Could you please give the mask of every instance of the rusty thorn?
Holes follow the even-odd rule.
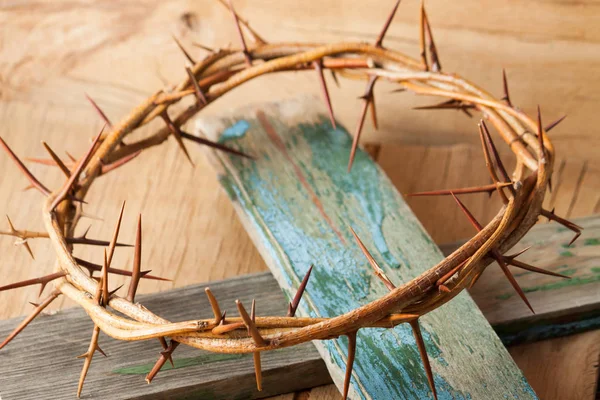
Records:
[[[241,28],[239,18],[233,7],[232,0],[228,0],[229,8],[233,16],[236,28],[242,45],[242,49],[247,66],[252,66],[252,62],[245,40],[244,35]]]
[[[113,170],[117,168],[126,164],[137,157],[137,156],[141,154],[142,150],[133,153],[125,156],[109,164],[104,164],[102,165],[100,175],[104,175]]]
[[[87,152],[83,158],[71,175],[67,182],[63,187],[53,202],[50,209],[53,210],[64,200],[68,193],[71,189],[81,173],[89,161],[92,155],[94,150],[102,135],[104,128],[102,128],[99,133],[94,139],[92,144]]]
[[[425,371],[427,376],[428,382],[434,398],[437,400],[437,393],[434,380],[433,374],[429,360],[424,341],[418,320],[419,319],[414,320],[409,322],[412,329]]]
[[[116,246],[119,233],[125,206],[126,202],[123,200],[119,214],[118,218],[117,223],[114,230],[113,235],[109,244],[108,253],[107,264],[107,268],[111,268],[110,267],[114,253],[114,251]]]
[[[506,72],[504,68],[502,70],[503,88],[504,96],[501,98],[509,105],[507,106],[513,107],[510,98],[508,86]]]
[[[567,279],[571,279],[571,277],[563,274],[553,272],[548,270],[533,266],[524,262],[507,257],[503,257],[504,261],[508,264],[522,269],[536,273]]]
[[[583,228],[582,227],[571,222],[561,217],[557,216],[554,212],[554,210],[550,211],[541,208],[541,215],[549,219],[557,222],[575,233],[575,235],[569,243],[568,246],[570,246],[581,236]]]
[[[182,140],[181,130],[173,123],[165,110],[161,115],[162,118],[176,140],[178,145],[192,166],[193,168],[194,164],[191,158],[185,145]]]
[[[108,270],[110,261],[109,261],[107,257],[107,252],[105,248],[104,253],[104,264],[103,266],[101,279],[102,285],[102,304],[105,308],[107,305],[109,300],[108,277]]]
[[[99,115],[109,129],[112,129],[112,124],[108,117],[106,115],[94,100],[87,94],[85,94],[85,96]]]
[[[29,316],[18,325],[0,345],[0,350],[4,347],[10,342],[22,331],[26,328],[28,324],[32,321],[50,304],[61,294],[59,290],[54,290],[48,297],[37,306]]]
[[[564,120],[567,116],[568,115],[563,115],[563,116],[551,123],[547,125],[544,129],[547,133],[548,132],[551,130]]]
[[[337,74],[332,68],[330,71],[332,78],[334,82],[339,89],[340,85],[337,75]]]
[[[134,257],[131,278],[127,296],[127,300],[134,304],[135,295],[141,278],[141,262],[142,240],[142,217],[139,213],[137,224],[135,244],[134,251]]]
[[[544,145],[544,141],[543,134],[544,136],[542,125],[541,113],[539,105],[537,107],[537,124],[538,132],[537,132],[540,148],[540,158],[539,162],[543,164],[547,163],[546,162],[546,154]]]
[[[491,177],[493,182],[497,184],[501,182],[497,174],[489,152],[489,142],[488,142],[484,132],[483,124],[481,123],[478,125],[480,138],[485,160],[486,166]],[[507,197],[500,187],[497,186],[497,190],[504,204],[508,204],[508,199]]]
[[[300,302],[305,290],[313,268],[311,264],[305,275],[291,303],[289,303],[287,315],[289,317],[294,317]]]
[[[213,54],[218,52],[216,50],[210,47],[197,42],[191,42],[192,45],[202,49],[209,52]]]
[[[39,181],[35,177],[27,168],[16,155],[0,136],[0,144],[12,159],[21,171],[28,179],[33,186],[46,196],[50,195],[50,191]]]
[[[343,390],[343,399],[346,400],[348,395],[354,362],[355,358],[356,350],[356,340],[357,332],[356,331],[347,334],[348,340],[348,350]]]
[[[171,359],[173,351],[178,347],[179,344],[180,343],[172,339],[171,339],[170,343],[167,349],[161,352],[159,358],[155,364],[152,369],[147,375],[145,379],[148,384],[150,384],[166,362],[167,360]]]
[[[426,30],[425,23],[426,25],[426,16],[425,11],[424,2],[425,1],[421,0],[420,9],[420,15],[419,28],[420,26],[419,34],[420,50],[420,54],[421,62],[425,71],[429,71],[429,67],[427,57],[425,32]]]
[[[81,266],[87,269],[91,272],[97,271],[101,271],[102,266],[85,260],[74,256],[75,261]],[[171,279],[164,278],[148,274],[152,271],[148,270],[146,271],[142,271],[140,277],[145,279],[162,281],[171,282]],[[127,270],[119,269],[111,267],[112,268],[108,268],[108,272],[116,275],[127,276],[132,277],[132,272]]]
[[[350,227],[351,232],[353,235],[357,243],[363,254],[370,264],[374,271],[376,276],[382,281],[389,291],[393,291],[396,287],[387,276],[383,270],[372,256],[359,237],[354,230]]]
[[[42,141],[42,144],[45,148],[56,165],[60,168],[64,175],[68,178],[70,177],[70,171],[64,163],[58,156],[49,146],[46,142]]]
[[[256,345],[262,347],[267,345],[267,344],[260,334],[255,324],[250,317],[246,311],[241,301],[236,300],[236,304],[240,315],[246,326],[250,331],[250,335],[253,339]]]
[[[441,71],[442,67],[439,58],[433,36],[430,23],[426,12],[424,7],[424,3],[422,0],[422,9],[423,19],[427,32],[429,39],[429,50],[431,58],[431,62],[432,70],[435,72]]]
[[[172,36],[172,37],[178,47],[187,59],[193,66],[194,64],[195,66],[196,62],[191,56],[185,49],[178,39],[173,35]]]
[[[373,90],[377,77],[375,76],[371,76],[366,88],[365,93],[361,98],[363,101],[363,107],[359,116],[359,119],[355,133],[350,154],[347,170],[350,173],[358,145],[364,122],[369,105],[373,98]]]
[[[167,349],[168,351],[168,345],[165,338],[163,337],[159,337],[158,339],[163,349],[163,354]],[[174,368],[174,363],[171,354],[168,354],[168,358],[167,358],[173,368]]]
[[[409,194],[405,195],[409,197],[430,196],[438,196],[451,195],[451,193],[458,194],[488,193],[490,194],[497,190],[498,187],[505,187],[510,186],[514,183],[510,182],[505,183],[491,184],[481,186],[473,187],[440,190],[419,192]]]
[[[13,289],[39,284],[42,285],[39,292],[39,296],[40,296],[48,283],[54,280],[66,275],[66,273],[62,271],[59,272],[56,272],[51,274],[36,278],[25,280],[0,287],[0,292]]]
[[[209,287],[207,287],[204,289],[212,309],[215,319],[215,324],[218,325],[225,317],[225,313],[221,313],[221,311],[218,302],[216,298],[213,294]]]
[[[195,76],[192,71],[189,67],[185,67],[186,71],[191,82],[194,90],[195,95],[197,99],[198,105],[202,105],[203,106],[207,104],[207,100],[198,83]]]
[[[81,395],[85,379],[89,370],[95,351],[99,351],[106,356],[103,351],[99,348],[98,344],[98,340],[100,329],[97,325],[94,325],[94,328],[92,336],[89,347],[87,352],[77,358],[85,358],[84,363],[78,383],[77,395],[78,399]]]
[[[210,147],[233,155],[240,156],[245,158],[254,160],[255,158],[252,156],[240,151],[224,145],[220,143],[211,141],[207,139],[190,134],[180,130],[180,134],[182,138],[192,141],[196,143]]]
[[[400,0],[397,0],[391,12],[388,16],[380,33],[375,43],[375,47],[382,47],[382,44],[383,40],[396,13],[400,3]]]
[[[333,110],[331,101],[326,82],[324,76],[322,64],[322,60],[317,60],[312,63],[317,74],[320,84],[324,99],[327,107],[330,120],[332,127],[336,130],[336,124]]]
[[[257,389],[258,391],[262,391],[262,374],[261,361],[261,357],[260,352],[253,352],[253,357],[255,373]]]

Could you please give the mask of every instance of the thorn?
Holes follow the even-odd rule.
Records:
[[[539,105],[537,107],[537,113],[538,131],[537,133],[539,141],[540,149],[540,158],[539,162],[543,164],[547,163],[546,162],[546,154],[544,144],[542,125],[541,113]]]
[[[468,111],[469,109],[473,109],[476,107],[472,104],[452,99],[451,100],[445,101],[431,105],[413,107],[413,110],[426,110],[447,109],[451,109],[460,110],[467,113],[468,116],[472,116]]]
[[[337,76],[336,72],[334,70],[330,70],[331,75],[334,82],[338,88],[340,87],[340,83]]]
[[[418,319],[409,322],[412,329],[425,371],[427,376],[428,382],[434,398],[437,400],[437,393],[436,389],[433,375],[431,367],[422,334],[418,320]]]
[[[243,24],[249,33],[250,33],[251,37],[256,44],[265,44],[268,42],[262,38],[253,28],[251,28],[248,21],[243,19],[238,15],[236,14],[239,20],[239,22]],[[223,0],[219,0],[220,3],[227,8],[230,8],[227,3]]]
[[[336,130],[336,123],[330,97],[324,75],[321,60],[313,61],[313,65],[317,74],[320,84],[325,102],[327,107],[330,120],[332,127]]]
[[[166,352],[165,351],[168,349],[168,345],[165,338],[163,337],[159,337],[158,339],[161,344],[162,348],[163,348],[163,352],[161,352],[161,354]],[[171,354],[168,354],[168,360],[170,363],[172,368],[174,368],[174,363]]]
[[[178,47],[182,52],[187,59],[192,65],[196,65],[196,62],[191,56],[185,49],[178,39],[173,35],[172,36],[172,37]]]
[[[373,126],[375,130],[378,130],[378,122],[376,108],[375,98],[373,95],[369,104],[370,106],[371,115],[371,119]]]
[[[34,255],[27,240],[23,240],[20,244],[22,244],[27,251],[30,256],[34,261],[35,259]]]
[[[119,233],[125,206],[126,202],[123,200],[119,214],[116,226],[115,227],[112,238],[109,244],[108,253],[107,264],[107,268],[111,268],[110,267],[114,253],[114,251],[116,246]]]
[[[253,352],[253,357],[255,373],[257,389],[258,391],[262,391],[262,374],[261,361],[261,357],[260,352]]]
[[[457,272],[465,265],[468,260],[469,259],[467,259],[455,267],[436,281],[436,285],[438,286],[440,290],[448,293],[450,291],[444,284]]]
[[[79,379],[77,393],[77,397],[80,398],[84,383],[85,379],[90,368],[94,353],[97,350],[99,350],[98,344],[98,340],[100,329],[97,325],[94,325],[94,328],[92,336],[89,347],[87,352],[77,358],[85,358],[83,367]],[[100,350],[103,355],[104,353]]]
[[[102,285],[102,304],[105,308],[107,306],[109,299],[108,278],[108,274],[109,262],[107,256],[107,252],[105,248],[104,253],[104,263],[102,271],[101,281]]]
[[[238,16],[233,7],[232,0],[228,0],[229,7],[234,19],[235,25],[242,45],[242,49],[246,62],[247,66],[252,66],[252,62],[245,40],[240,24]]]
[[[243,152],[234,149],[217,142],[213,142],[207,139],[195,136],[180,130],[179,130],[181,137],[194,142],[204,145],[233,155],[240,156],[245,158],[254,160],[255,158]]]
[[[236,304],[240,315],[244,322],[244,323],[249,330],[250,331],[250,335],[253,339],[256,345],[262,347],[267,345],[267,344],[260,334],[256,326],[250,317],[247,313],[241,301],[236,300]]]
[[[113,170],[117,168],[126,164],[137,157],[137,156],[141,154],[142,150],[138,151],[123,157],[109,164],[104,164],[102,165],[100,175],[104,175]]]
[[[43,301],[33,311],[29,316],[18,325],[0,345],[0,349],[4,348],[7,344],[13,340],[18,334],[26,328],[28,324],[32,321],[50,304],[61,294],[59,290],[55,290]]]
[[[495,254],[494,257],[501,268],[503,272],[519,296],[531,311],[534,315],[535,312],[527,298],[525,294],[517,282],[514,276],[510,271],[508,267],[501,257],[498,253],[494,251],[493,254]]]
[[[198,105],[199,105],[203,106],[207,104],[207,100],[199,85],[198,81],[197,81],[195,76],[192,71],[189,67],[185,67],[186,71],[193,87],[197,99]]]
[[[299,286],[297,291],[292,301],[289,305],[287,315],[289,317],[294,317],[298,307],[301,299],[305,290],[313,268],[311,264],[301,283]]]
[[[61,170],[66,177],[69,178],[70,176],[70,171],[63,162],[58,156],[49,146],[46,142],[42,141],[42,144],[45,148],[49,154],[52,159]]]
[[[581,236],[583,228],[561,217],[557,216],[554,212],[554,210],[550,211],[541,208],[541,215],[549,219],[557,222],[575,233],[575,235],[569,243],[568,246],[570,246]]]
[[[535,313],[525,294],[510,271],[508,267],[501,257],[496,251],[492,250],[491,253],[492,257],[496,259],[502,270],[512,286],[531,311],[535,314]],[[475,218],[461,201],[453,194],[451,194],[463,212],[477,231],[481,231],[483,228],[482,226]]]
[[[505,100],[508,105],[508,106],[513,107],[510,98],[508,86],[506,72],[504,68],[502,70],[503,87],[504,95],[501,100]]]
[[[182,140],[181,133],[180,129],[173,123],[165,110],[161,115],[162,118],[176,140],[180,148],[184,153],[190,163],[194,168],[194,164],[191,158],[185,145]]]
[[[536,273],[557,277],[567,279],[571,279],[571,277],[569,276],[557,273],[551,271],[536,267],[518,260],[512,259],[508,257],[503,257],[503,259],[507,264]]]
[[[503,257],[509,262],[513,260],[517,257],[523,254],[530,249],[531,249],[532,246],[529,246],[511,255],[505,256]]]
[[[39,181],[35,177],[27,168],[10,148],[0,136],[0,144],[12,159],[21,171],[27,178],[33,186],[46,196],[50,195],[50,191]]]
[[[359,237],[354,230],[350,227],[351,232],[358,245],[365,257],[367,259],[374,271],[376,276],[382,281],[389,291],[393,291],[396,287],[386,275],[383,270],[372,256]]]
[[[50,282],[61,277],[65,276],[67,274],[62,271],[40,277],[22,281],[6,285],[0,287],[0,292],[14,289],[24,287],[40,284],[41,285],[41,289],[39,293],[41,295],[46,285]]]
[[[429,50],[431,58],[432,70],[435,72],[441,71],[442,68],[441,65],[434,40],[431,28],[427,14],[425,10],[423,0],[422,3],[422,9],[423,19],[427,32],[429,39]]]
[[[349,390],[353,367],[356,351],[356,338],[357,332],[356,331],[347,334],[348,340],[348,352],[346,366],[345,376],[343,390],[343,400],[347,399],[348,394]]]
[[[388,16],[380,33],[375,43],[375,47],[382,47],[382,44],[383,40],[396,13],[400,3],[400,0],[397,0],[391,12]]]
[[[568,115],[564,115],[555,121],[547,125],[544,129],[547,133],[548,132],[551,130],[564,120],[567,116]]]
[[[102,266],[87,261],[80,258],[74,257],[75,261],[81,266],[87,269],[92,272],[95,271],[101,271]],[[170,279],[164,278],[148,274],[151,270],[146,271],[141,271],[141,278],[152,280],[164,281],[169,282],[173,281]],[[116,275],[127,276],[131,277],[132,273],[131,271],[124,270],[111,267],[112,268],[108,268],[108,272]]]
[[[420,18],[419,25],[420,29],[419,31],[420,53],[420,57],[425,71],[429,71],[429,67],[427,58],[426,43],[425,33],[426,27],[425,28],[426,22],[426,14],[424,4],[424,0],[421,0],[420,9]]]
[[[256,303],[255,299],[253,299],[251,305],[250,319],[251,319],[253,323],[255,323],[256,307]],[[250,330],[248,327],[248,335],[251,335]]]
[[[161,369],[168,359],[171,359],[172,354],[174,350],[178,347],[179,344],[180,343],[174,340],[171,340],[169,345],[167,349],[160,353],[161,354],[159,358],[155,364],[152,369],[148,374],[145,379],[148,384],[152,383],[151,382]]]
[[[200,43],[194,42],[190,43],[194,46],[198,47],[213,54],[218,52],[216,50],[208,46],[204,45]]]
[[[480,122],[482,126],[485,136],[487,143],[489,146],[496,162],[495,164],[498,168],[504,179],[504,182],[512,182],[503,163],[495,145],[485,122],[485,121],[481,120]]]
[[[362,97],[363,101],[364,101],[355,133],[350,154],[348,166],[347,171],[350,172],[358,145],[364,122],[369,105],[373,98],[373,90],[377,77],[375,76],[371,76],[366,89],[365,93]]]
[[[491,177],[493,182],[496,184],[500,182],[496,172],[490,156],[488,147],[489,143],[486,139],[482,123],[479,123],[478,127],[479,129],[479,134],[484,155],[486,166]],[[508,204],[508,199],[503,191],[499,188],[496,188],[504,204]]]
[[[87,99],[88,100],[99,115],[109,129],[112,129],[113,126],[110,120],[98,105],[88,94],[84,94]]]
[[[451,193],[458,194],[488,193],[490,194],[497,190],[498,186],[499,188],[508,187],[514,184],[511,182],[507,182],[505,183],[491,184],[475,187],[460,188],[454,189],[449,189],[430,191],[419,192],[407,194],[408,197],[431,196],[436,196],[451,195]]]
[[[135,295],[141,278],[141,262],[142,240],[142,217],[139,213],[137,222],[136,237],[134,251],[134,258],[130,283],[127,296],[127,300],[134,304]]]
[[[100,139],[105,128],[102,128],[98,135],[95,138],[91,146],[81,161],[73,172],[67,182],[63,187],[53,202],[50,209],[53,210],[63,201],[85,167],[90,159],[96,146]]]
[[[211,291],[209,287],[205,287],[205,292],[207,296],[213,312],[215,319],[215,325],[218,325],[225,317],[225,313],[222,314],[217,300],[216,298]]]

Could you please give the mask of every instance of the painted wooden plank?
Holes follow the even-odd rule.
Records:
[[[497,266],[490,266],[484,273],[480,281],[469,291],[488,320],[501,335],[505,343],[515,343],[559,336],[600,327],[600,216],[592,216],[573,220],[584,228],[581,237],[571,246],[567,245],[573,236],[572,232],[557,224],[539,224],[522,239],[515,250],[531,246],[531,249],[518,258],[524,262],[572,277],[562,280],[526,271],[514,269],[516,278],[536,311],[535,315],[531,314],[513,294],[510,286]]]
[[[382,295],[386,289],[372,274],[370,268],[352,239],[349,226],[356,230],[391,279],[398,284],[411,279],[440,260],[442,255],[380,168],[362,151],[358,152],[351,175],[345,172],[351,140],[344,128],[333,129],[325,116],[317,109],[318,99],[304,99],[250,108],[225,117],[199,120],[195,130],[256,156],[255,162],[213,153],[220,181],[231,197],[243,223],[287,297],[291,298],[309,265],[314,263],[313,277],[299,314],[314,316],[333,316],[348,311]],[[537,398],[485,319],[467,294],[463,293],[449,304],[423,318],[424,335],[432,364],[440,399],[495,398]],[[353,399],[432,398],[409,327],[400,326],[391,330],[362,330],[359,335],[351,394]],[[342,385],[346,355],[346,343],[343,339],[315,342],[338,388]]]
[[[101,333],[100,344],[109,357],[95,356],[84,386],[83,399],[139,400],[159,399],[251,399],[271,396],[321,385],[331,382],[324,364],[314,346],[310,343],[265,354],[262,358],[264,388],[261,393],[256,390],[252,356],[215,354],[181,346],[173,354],[175,369],[166,364],[150,386],[143,379],[158,358],[161,348],[158,341],[130,342],[115,341]],[[19,400],[36,399],[71,400],[76,398],[77,381],[83,361],[74,358],[87,350],[93,325],[82,309],[70,309],[53,314],[39,317],[0,353],[0,399],[5,400]],[[267,272],[211,283],[210,287],[223,305],[234,307],[235,298],[249,303],[255,297],[261,312],[284,316],[288,306],[274,279]],[[139,296],[138,300],[152,310],[173,320],[185,320],[195,318],[210,318],[212,313],[204,291],[205,285],[196,285],[154,294]],[[0,321],[0,337],[6,337],[22,319]]]

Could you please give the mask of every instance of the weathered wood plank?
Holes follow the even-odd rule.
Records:
[[[324,364],[314,346],[310,343],[264,354],[262,358],[264,390],[260,393],[256,390],[252,356],[215,354],[180,346],[173,355],[175,366],[174,370],[167,364],[150,386],[143,379],[156,361],[161,350],[159,341],[129,342],[116,341],[101,334],[100,345],[109,357],[95,356],[87,377],[82,399],[141,400],[154,399],[243,399],[260,398],[322,385],[331,381]],[[83,363],[74,358],[87,350],[93,325],[82,309],[71,309],[39,317],[0,353],[0,397],[4,400],[44,399],[71,400],[76,397],[77,380]],[[235,310],[234,299],[249,302],[256,297],[259,312],[285,316],[287,303],[271,274],[262,273],[212,283],[211,288],[223,306]],[[183,320],[195,318],[210,318],[212,313],[204,292],[205,285],[197,285],[139,297],[139,301],[152,310],[173,320]],[[6,337],[19,322],[20,318],[0,322],[0,337]]]
[[[258,157],[255,162],[218,154],[213,155],[222,184],[231,196],[244,224],[286,295],[290,299],[311,262],[316,265],[305,301],[300,306],[300,315],[333,316],[347,311],[384,294],[386,289],[376,280],[357,246],[353,243],[349,227],[354,228],[393,281],[400,283],[411,279],[440,260],[441,254],[385,175],[365,153],[359,151],[351,174],[345,173],[351,139],[343,129],[332,129],[325,116],[316,111],[316,100],[290,101],[251,109],[223,118],[198,120],[197,130]],[[523,376],[468,295],[464,293],[448,305],[422,319],[426,339],[440,398],[500,398],[505,395],[517,398],[537,398]],[[431,396],[409,327],[401,326],[391,330],[364,330],[360,331],[351,392],[351,398],[427,398]],[[315,343],[339,388],[343,382],[346,354],[345,339]]]
[[[177,371],[171,373],[168,364],[152,385],[145,385],[142,379],[157,357],[158,347],[154,342],[135,343],[119,342],[102,336],[102,347],[110,354],[108,359],[96,358],[87,381],[84,398],[100,398],[107,394],[116,399],[140,399],[159,395],[163,398],[179,398],[214,390],[214,398],[230,398],[239,393],[252,398],[286,392],[299,388],[313,387],[330,381],[325,365],[314,346],[308,345],[264,354],[265,378],[268,385],[262,393],[256,392],[252,371],[252,361],[247,357],[217,355],[180,347],[174,355]],[[492,325],[504,343],[514,343],[516,339],[530,341],[596,328],[597,314],[600,307],[600,279],[587,281],[586,276],[595,276],[589,261],[600,259],[600,247],[594,239],[600,237],[600,216],[573,220],[585,228],[580,242],[568,250],[574,254],[563,260],[567,267],[555,266],[552,255],[570,239],[569,233],[546,224],[536,225],[521,243],[535,244],[531,255],[523,255],[524,260],[552,270],[574,270],[573,277],[580,277],[580,281],[568,285],[540,290],[535,304],[547,305],[535,315],[521,311],[520,303],[503,305],[512,297],[497,297],[496,286],[504,287],[503,280],[483,276],[479,283],[485,289],[472,291],[474,300],[488,318],[496,318]],[[82,310],[72,309],[56,314],[44,316],[37,320],[0,354],[0,390],[3,399],[36,398],[42,394],[54,399],[73,399],[80,363],[72,358],[85,350],[92,326],[90,320]],[[210,283],[223,305],[230,304],[237,298],[245,299],[258,298],[262,311],[281,315],[285,310],[286,301],[271,273],[263,273]],[[196,285],[142,297],[140,301],[154,311],[176,320],[211,316],[203,291],[206,285]],[[596,380],[589,377],[576,375],[565,381],[586,393],[593,389],[576,384]],[[582,352],[583,360],[593,360],[595,352],[571,342],[561,345]],[[17,319],[0,322],[0,337],[4,337],[21,321]],[[525,366],[538,361],[529,359],[521,346],[510,350]],[[36,387],[25,387],[20,379],[36,370]],[[546,279],[538,275],[519,277],[529,283]],[[598,331],[584,337],[592,349]],[[457,245],[440,246],[446,252],[452,251]]]

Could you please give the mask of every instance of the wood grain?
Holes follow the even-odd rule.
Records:
[[[264,389],[261,393],[256,390],[252,356],[208,353],[180,345],[173,355],[174,369],[167,363],[149,386],[144,379],[158,358],[162,349],[158,341],[128,342],[116,341],[101,333],[100,346],[108,354],[107,359],[97,354],[87,377],[82,398],[87,399],[140,400],[160,399],[254,399],[320,385],[331,382],[325,366],[314,346],[310,343],[262,355]],[[0,354],[0,395],[4,400],[29,399],[60,399],[71,400],[76,398],[77,379],[83,362],[74,358],[87,349],[93,325],[83,310],[72,309],[52,315],[45,315],[37,319]],[[259,314],[285,315],[287,304],[274,279],[266,274],[255,274],[213,283],[210,288],[228,310],[235,309],[234,301],[238,299],[248,303],[254,298],[258,299]],[[154,311],[174,320],[212,317],[210,306],[204,292],[205,284],[171,290],[165,293],[141,296],[138,300]],[[0,321],[0,337],[5,337],[16,325],[17,321]]]

